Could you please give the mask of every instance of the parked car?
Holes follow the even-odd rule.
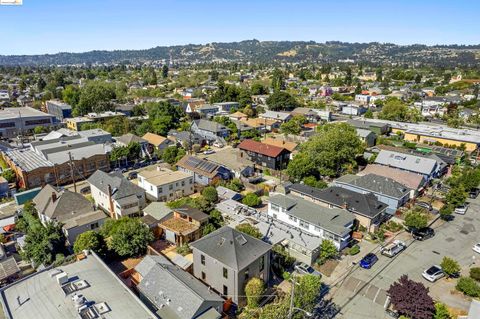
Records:
[[[473,190],[469,192],[469,197],[472,199],[476,199],[480,193],[480,189],[478,188],[477,188],[473,189]]]
[[[223,144],[218,142],[214,142],[213,145],[214,146],[218,148],[222,148],[225,146]]]
[[[426,202],[418,201],[414,204],[417,206],[425,209],[429,211],[433,209],[432,208],[431,204],[430,204]]]
[[[80,189],[80,194],[85,195],[90,193],[91,191],[90,186],[86,186]]]
[[[475,244],[472,248],[475,252],[480,253],[480,243],[476,243],[478,244]]]
[[[468,204],[465,204],[461,205],[455,208],[454,212],[457,214],[465,215],[468,209]]]
[[[378,257],[373,253],[370,253],[365,256],[364,256],[360,262],[360,267],[364,268],[365,269],[369,269],[378,261]]]
[[[391,243],[381,248],[381,254],[391,258],[397,255],[403,251],[407,247],[405,243],[404,242],[399,240],[396,240]]]
[[[445,276],[445,274],[442,269],[439,265],[434,265],[429,268],[425,270],[422,274],[423,277],[427,280],[431,282],[434,282],[441,278]]]
[[[305,263],[301,262],[302,263],[297,263],[294,267],[296,271],[300,274],[307,274],[321,276],[321,274],[310,266]]]
[[[424,227],[426,228],[421,228],[413,230],[412,233],[412,237],[416,240],[422,241],[430,238],[434,236],[435,234],[434,230],[433,229],[429,227]]]
[[[202,153],[205,155],[207,155],[215,153],[215,151],[213,150],[206,150]]]
[[[131,171],[130,173],[129,171],[127,178],[130,180],[136,179],[138,175],[139,174],[135,171]]]

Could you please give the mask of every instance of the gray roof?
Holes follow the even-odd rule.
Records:
[[[302,220],[321,227],[331,232],[342,236],[348,233],[351,229],[346,225],[350,225],[355,219],[353,214],[344,209],[334,208],[330,208],[322,206],[296,196],[277,194],[270,197],[269,199],[271,203],[279,206],[288,210],[287,213]]]
[[[173,214],[173,210],[168,207],[165,202],[153,202],[143,209],[144,213],[153,217],[158,221],[161,221],[166,218]]]
[[[120,143],[126,145],[130,144],[131,143],[137,143],[144,144],[148,142],[144,139],[138,136],[131,133],[128,133],[119,137],[115,137],[115,140]]]
[[[132,183],[128,180],[119,172],[114,172],[108,173],[98,170],[88,178],[88,182],[92,185],[101,190],[103,193],[108,194],[108,185],[110,185],[112,189],[112,198],[120,203],[124,199],[134,196],[144,196],[144,190],[138,186]]]
[[[390,151],[386,150],[381,150],[376,159],[375,163],[393,167],[414,172],[421,174],[428,175],[432,174],[436,168],[437,162],[435,159],[427,158],[419,156],[397,152]]]
[[[259,115],[259,117],[263,118],[267,118],[276,120],[285,121],[292,116],[290,115],[292,114],[285,112],[279,112],[267,110],[266,112]]]
[[[373,132],[367,129],[356,128],[357,135],[362,138],[365,138],[369,136],[370,135],[375,135],[373,136],[377,135]]]
[[[162,318],[167,319],[188,319],[195,318],[211,308],[212,302],[221,306],[224,300],[192,275],[178,267],[158,259],[146,256],[147,262],[142,261],[135,269],[142,274],[142,279],[140,283],[137,287],[141,292],[145,296],[158,308],[157,314]]]
[[[55,116],[50,114],[45,113],[30,107],[12,107],[14,108],[9,108],[1,109],[0,112],[0,120],[11,119],[15,119],[20,117],[21,115],[22,119],[30,118],[38,118],[36,117],[44,118],[48,118],[52,119],[56,117]]]
[[[368,174],[363,176],[349,175],[345,175],[339,178],[334,183],[338,185],[345,184],[350,185],[363,190],[368,191],[375,193],[380,194],[399,199],[410,193],[410,189],[403,185],[390,178],[377,175],[373,174]]]
[[[90,285],[77,293],[82,294],[90,301],[94,301],[96,306],[105,301],[110,310],[100,316],[105,319],[151,319],[156,318],[155,314],[146,307],[139,299],[108,267],[101,259],[93,254],[89,254],[85,259],[56,268],[37,272],[2,289],[1,299],[5,309],[7,318],[21,319],[44,318],[54,319],[79,318],[77,308],[72,300],[72,294],[66,295],[54,276],[64,270],[72,283],[80,280],[84,280]]]
[[[27,172],[32,171],[38,168],[45,167],[50,167],[54,166],[54,164],[35,152],[30,149],[24,148],[26,149],[16,149],[5,152],[6,156],[15,163],[16,166],[21,168],[22,170]]]
[[[314,199],[320,201],[339,207],[346,206],[347,210],[365,216],[369,218],[373,218],[384,211],[385,211],[388,205],[380,201],[371,193],[364,194],[356,192],[343,188],[334,186],[324,189],[319,189],[303,184],[294,184],[289,188],[292,190]]]
[[[191,247],[229,267],[236,270],[241,270],[248,266],[271,249],[272,246],[258,239],[243,233],[227,226],[225,226],[190,244]]]
[[[205,119],[202,119],[194,121],[197,127],[202,130],[206,131],[213,132],[217,133],[223,131],[228,130],[228,128],[223,125],[213,121],[203,120]]]

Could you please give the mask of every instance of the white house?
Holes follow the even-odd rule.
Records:
[[[145,170],[138,174],[138,186],[145,190],[148,198],[157,201],[169,201],[193,194],[194,192],[194,187],[193,176],[192,174],[180,171],[174,171],[164,168],[158,167],[154,170]]]

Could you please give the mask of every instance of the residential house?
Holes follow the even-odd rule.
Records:
[[[117,219],[121,217],[128,216],[132,217],[140,215],[142,209],[146,206],[145,193],[143,189],[127,180],[120,172],[116,172],[106,173],[102,171],[97,171],[88,179],[91,189],[91,194],[97,207],[101,208],[109,214],[111,218]]]
[[[147,132],[142,138],[155,147],[155,149],[161,152],[163,152],[167,147],[172,146],[176,143],[172,140],[166,137],[161,136],[153,133]]]
[[[223,311],[223,306],[224,300],[192,275],[170,262],[163,256],[147,255],[135,268],[135,274],[133,282],[138,283],[136,287],[142,300],[151,307],[160,318],[170,319],[220,319]]]
[[[359,116],[365,113],[367,110],[366,108],[360,105],[353,104],[349,104],[347,105],[342,107],[341,112],[342,114],[355,116]]]
[[[360,139],[366,146],[367,147],[371,147],[375,145],[376,143],[376,139],[377,137],[375,133],[369,130],[356,128],[357,135]]]
[[[198,112],[197,111],[197,108],[205,104],[206,104],[204,99],[196,99],[190,98],[192,99],[187,99],[184,103],[184,109],[185,113],[189,114]]]
[[[211,142],[224,141],[224,139],[228,137],[230,133],[229,129],[223,125],[216,122],[202,119],[198,120],[195,120],[192,124],[191,128],[193,132],[201,136],[205,140]]]
[[[366,94],[356,94],[355,97],[355,101],[360,103],[364,105],[368,105],[370,102],[370,95]]]
[[[440,172],[438,171],[439,167],[436,160],[434,159],[404,153],[386,150],[381,150],[375,159],[375,163],[378,164],[400,169],[406,171],[422,175],[428,181],[439,176]]]
[[[287,112],[280,112],[267,110],[266,112],[258,115],[259,118],[263,119],[272,120],[282,123],[289,121],[292,117],[292,114]]]
[[[324,207],[313,202],[296,196],[279,194],[271,194],[269,198],[268,211],[268,216],[276,220],[301,230],[315,236],[318,236],[319,240],[318,244],[320,245],[321,241],[327,239],[332,241],[338,250],[344,249],[348,244],[351,238],[351,232],[354,225],[355,217],[352,213],[344,209]]]
[[[411,189],[390,178],[373,174],[368,174],[363,176],[359,176],[347,174],[334,181],[333,185],[337,186],[361,193],[373,193],[379,201],[388,204],[387,212],[391,214],[395,213],[396,210],[404,205],[409,201]]]
[[[193,175],[194,183],[201,185],[208,185],[215,181],[220,180],[228,180],[232,178],[232,172],[227,168],[223,166],[208,160],[189,155],[185,155],[182,159],[179,160],[176,164],[178,170]]]
[[[203,106],[197,107],[196,112],[200,114],[202,117],[207,118],[211,118],[216,115],[219,111],[219,107],[217,105],[205,104]]]
[[[318,121],[320,118],[317,112],[314,110],[310,108],[302,107],[296,107],[291,113],[292,116],[303,116],[309,122],[313,123],[318,122]]]
[[[411,190],[410,198],[413,199],[424,189],[427,184],[426,178],[422,175],[391,167],[378,164],[368,164],[364,170],[360,171],[357,175],[362,176],[370,174],[373,174],[385,177],[390,178],[403,185]]]
[[[104,212],[95,209],[90,201],[80,194],[66,190],[60,190],[48,183],[33,199],[33,203],[35,204],[39,219],[44,225],[49,222],[53,222],[62,224],[62,229],[66,237],[69,244],[73,245],[78,235],[90,230],[98,230],[107,217]]]
[[[144,170],[138,173],[138,186],[145,190],[148,199],[158,201],[169,201],[193,194],[194,190],[193,176],[192,174],[180,171],[173,171],[166,168],[157,167],[156,169],[150,170]]]
[[[217,186],[216,190],[219,198],[222,200],[231,200],[240,201],[243,197],[241,193],[237,192],[223,186]]]
[[[369,130],[375,133],[377,136],[389,134],[390,128],[388,124],[372,122],[368,121],[352,120],[351,119],[346,122],[358,129],[362,129]]]
[[[263,118],[248,118],[250,119],[245,119],[241,120],[241,122],[257,130],[262,133],[276,129],[280,128],[281,123],[280,121]]]
[[[193,145],[197,144],[201,146],[204,146],[206,142],[204,138],[200,135],[196,133],[192,132],[184,131],[169,130],[167,138],[171,140],[175,143],[180,146],[186,146],[186,149],[187,148]]]
[[[371,193],[360,193],[343,188],[334,186],[323,189],[316,188],[303,184],[293,184],[288,188],[291,194],[311,201],[317,204],[332,208],[334,207],[346,209],[354,215],[358,223],[370,231],[375,231],[382,222],[387,218],[386,212],[388,204],[378,201],[376,197]]]
[[[162,222],[158,225],[163,229],[164,235],[166,240],[178,246],[184,245],[199,239],[202,235],[204,226],[208,223],[209,216],[198,209],[187,206],[183,206],[175,209],[173,209],[173,217]]]
[[[248,119],[248,116],[245,114],[239,111],[235,111],[237,112],[228,115],[229,118],[233,120],[238,120],[236,121],[244,120]]]
[[[249,139],[241,142],[238,147],[241,151],[239,155],[241,158],[245,158],[255,163],[261,167],[259,168],[266,168],[274,170],[281,170],[286,168],[290,159],[291,152],[284,148],[271,145],[263,143]]]
[[[246,300],[245,295],[245,285],[250,279],[255,277],[263,280],[267,286],[270,281],[270,273],[271,245],[253,237],[229,227],[225,226],[190,244],[193,252],[194,275],[219,293],[225,298],[231,300],[237,304],[244,305]]]
[[[229,114],[232,109],[238,109],[239,107],[239,103],[237,102],[222,102],[218,103],[214,103],[214,105],[218,107],[218,111],[225,114]]]

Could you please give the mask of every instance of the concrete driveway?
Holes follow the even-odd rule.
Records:
[[[363,318],[388,318],[384,311],[385,292],[401,275],[406,274],[413,280],[421,282],[430,289],[430,294],[435,300],[439,300],[457,309],[467,310],[470,304],[469,300],[458,294],[451,294],[450,291],[454,290],[455,280],[449,281],[442,279],[433,284],[427,281],[420,275],[424,270],[434,264],[440,264],[443,257],[448,256],[458,261],[462,267],[462,274],[466,274],[476,258],[476,265],[480,267],[480,256],[473,252],[472,247],[475,243],[480,242],[480,197],[472,202],[466,215],[455,215],[455,219],[447,224],[439,220],[433,226],[436,232],[436,236],[423,242],[410,239],[406,242],[409,247],[399,255],[391,259],[381,255],[376,251],[379,261],[369,270],[364,269],[354,266],[349,273],[331,289],[330,296],[335,304],[341,309],[336,318],[358,319]],[[362,252],[363,256],[367,252]]]

